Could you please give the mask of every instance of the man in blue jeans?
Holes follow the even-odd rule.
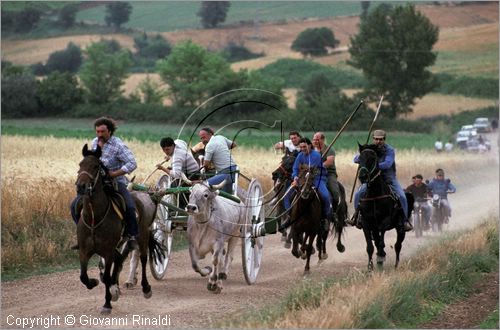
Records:
[[[137,237],[138,233],[138,226],[136,216],[136,208],[135,203],[127,188],[128,179],[123,175],[130,173],[136,169],[137,165],[133,154],[121,139],[113,135],[116,129],[116,124],[114,120],[108,117],[101,117],[94,122],[96,137],[92,142],[92,149],[95,150],[99,144],[102,151],[100,159],[103,164],[108,170],[108,174],[116,184],[117,190],[125,199],[126,209],[124,216],[126,223],[126,228],[129,238],[128,244],[131,249],[138,249]],[[74,220],[77,224],[80,217],[80,212],[77,208],[81,196],[77,196],[73,201],[71,205],[71,213]],[[71,249],[78,249],[78,245],[74,245]]]
[[[378,165],[381,171],[381,175],[385,182],[390,185],[393,190],[398,196],[402,208],[404,213],[403,227],[405,231],[409,231],[413,229],[412,225],[408,220],[408,209],[407,200],[404,192],[396,177],[395,149],[390,145],[385,143],[386,136],[386,132],[382,130],[375,130],[372,136],[374,144],[379,148],[380,152]],[[360,199],[366,194],[367,185],[363,183],[355,195],[354,202],[355,212],[353,218],[348,222],[352,225],[356,225],[359,229],[361,227],[358,215],[358,208]],[[359,155],[356,155],[354,159],[354,163],[358,163],[358,159]]]
[[[199,133],[200,140],[205,144],[205,153],[203,166],[207,168],[213,166],[218,174],[208,179],[208,183],[211,185],[219,184],[225,180],[225,184],[222,190],[233,195],[232,186],[235,180],[235,173],[237,166],[231,155],[230,149],[237,147],[235,143],[221,135],[214,135],[212,128],[205,127],[200,130]]]

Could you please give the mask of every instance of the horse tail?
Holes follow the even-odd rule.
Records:
[[[150,235],[149,244],[149,250],[150,260],[151,262],[155,261],[160,264],[162,260],[166,258],[167,248],[157,241],[152,230],[149,234]]]

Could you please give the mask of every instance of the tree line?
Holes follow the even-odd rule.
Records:
[[[211,52],[190,41],[181,42],[173,47],[160,35],[143,34],[134,39],[135,53],[122,49],[116,41],[102,41],[92,44],[83,51],[71,43],[66,50],[51,54],[46,64],[38,63],[32,70],[47,77],[37,81],[29,69],[2,62],[2,112],[5,117],[64,115],[78,116],[93,115],[95,111],[115,111],[123,117],[150,118],[148,111],[159,118],[180,122],[189,117],[191,111],[207,100],[218,95],[209,105],[214,109],[224,109],[220,119],[248,117],[265,118],[276,109],[287,109],[286,101],[283,95],[284,82],[282,78],[266,75],[259,71],[242,70],[238,72],[231,70],[228,58],[219,53]],[[297,111],[289,111],[287,118],[315,127],[324,123],[343,120],[342,115],[361,98],[371,102],[384,95],[386,101],[382,112],[385,117],[394,119],[401,114],[411,112],[416,99],[435,89],[439,83],[429,70],[438,56],[431,49],[438,39],[438,29],[411,4],[390,6],[380,5],[370,10],[364,5],[358,33],[350,38],[350,59],[348,63],[362,72],[364,78],[363,91],[351,98],[343,95],[333,79],[321,73],[310,76],[302,87],[297,100]],[[290,47],[306,56],[323,56],[340,44],[329,28],[304,29]],[[132,67],[142,64],[160,75],[161,83],[148,78],[141,83],[135,93],[123,97],[122,86]],[[211,28],[224,21],[230,2],[202,2],[199,13],[210,12],[214,15],[203,24]],[[130,3],[114,2],[107,5],[108,13],[107,22],[119,28],[130,14]],[[166,96],[173,102],[169,107],[162,104]],[[360,117],[359,121],[370,119]]]

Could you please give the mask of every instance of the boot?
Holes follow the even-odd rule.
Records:
[[[139,250],[139,247],[136,236],[130,236],[127,243],[130,250]]]
[[[409,221],[408,219],[404,219],[403,226],[405,232],[407,232],[413,230],[413,226],[412,225]]]

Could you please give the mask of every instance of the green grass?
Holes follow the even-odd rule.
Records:
[[[438,56],[435,65],[430,69],[434,72],[439,73],[446,73],[454,75],[461,75],[471,77],[489,78],[498,80],[499,76],[499,57],[498,44],[491,44],[480,51],[458,51],[454,52],[446,51],[442,51],[438,52]]]
[[[301,2],[279,1],[273,2],[233,1],[227,15],[226,21],[222,26],[226,25],[237,24],[243,21],[251,23],[255,20],[260,21],[277,21],[289,19],[312,17],[332,17],[348,15],[358,15],[361,10],[360,4],[356,2]],[[200,17],[196,14],[200,7],[200,2],[163,1],[151,2],[144,2],[132,1],[133,10],[129,21],[123,27],[152,31],[164,32],[182,29],[201,28]],[[93,21],[104,25],[105,6],[103,5],[78,12],[77,20]]]
[[[93,128],[93,120],[75,119],[52,119],[3,119],[1,125],[2,135],[52,136],[62,138],[92,139],[95,135]],[[162,137],[169,136],[176,138],[181,127],[180,125],[168,125],[159,123],[137,122],[119,122],[116,136],[127,139],[133,139],[143,142],[159,142]],[[437,136],[433,134],[392,132],[386,142],[398,149],[432,149]],[[246,147],[270,148],[281,139],[279,129],[272,131],[245,130],[235,139],[238,145]],[[357,148],[357,142],[364,143],[367,137],[367,132],[351,131],[344,131],[334,146],[336,150]],[[180,138],[188,141],[194,128],[190,127],[186,129]],[[335,131],[324,132],[330,142],[336,134]],[[224,131],[225,137],[232,138],[236,132],[235,130]],[[195,131],[193,138],[194,144],[200,141]],[[303,136],[312,137],[313,132],[302,132]],[[286,139],[290,128],[284,128]]]
[[[479,325],[480,330],[481,329],[498,329],[499,327],[499,306],[497,303],[496,309]]]

